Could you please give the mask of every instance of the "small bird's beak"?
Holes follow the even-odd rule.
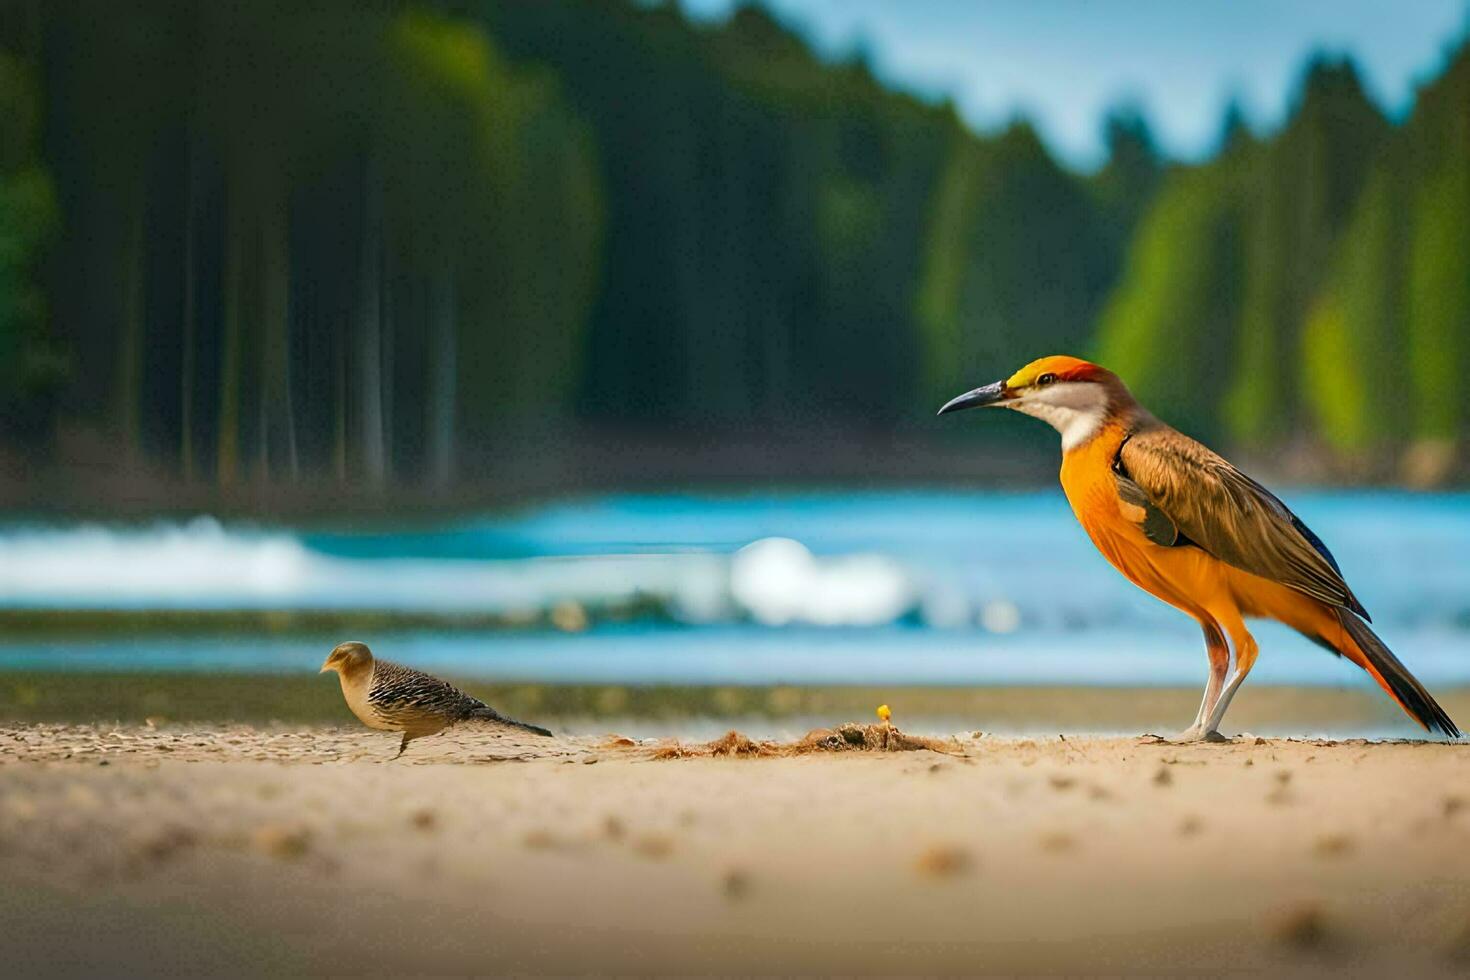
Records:
[[[331,667],[330,660],[327,660],[322,666],[319,673],[324,673],[328,672],[332,669]]]
[[[1013,396],[1006,386],[1004,381],[997,381],[991,384],[969,391],[951,400],[941,407],[937,414],[941,415],[966,409],[1000,404]]]

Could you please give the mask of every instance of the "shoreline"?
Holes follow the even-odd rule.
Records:
[[[1135,734],[1183,729],[1198,708],[1199,691],[1192,687],[1036,685],[1019,686],[773,685],[750,686],[493,683],[455,680],[464,690],[510,715],[572,731],[602,731],[611,723],[642,735],[669,734],[683,729],[707,735],[734,725],[766,736],[870,717],[877,704],[890,704],[900,725],[927,733],[976,730],[1007,734]],[[0,671],[0,724],[111,722],[209,723],[354,725],[333,679],[307,673],[235,673],[43,671]],[[1246,684],[1227,718],[1230,729],[1273,735],[1414,738],[1424,735],[1387,697],[1366,682],[1352,687]],[[1470,718],[1470,687],[1447,687],[1434,692],[1453,717]]]
[[[1470,950],[1470,746],[1242,738],[1223,745],[1155,745],[1139,739],[950,737],[934,749],[708,757],[708,745],[657,754],[661,744],[596,736],[549,739],[466,729],[416,741],[402,759],[390,763],[393,736],[353,727],[253,730],[246,726],[0,726],[0,956],[22,973],[575,973],[1207,973],[1268,971],[1274,975],[1458,975]]]

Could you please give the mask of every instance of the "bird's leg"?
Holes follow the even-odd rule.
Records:
[[[1231,701],[1256,661],[1258,653],[1258,645],[1250,633],[1246,631],[1243,624],[1238,624],[1238,629],[1231,629],[1235,650],[1235,668],[1213,709],[1205,725],[1204,738],[1219,737],[1218,728]]]
[[[1211,621],[1202,623],[1209,662],[1209,674],[1199,709],[1192,725],[1187,729],[1168,738],[1150,735],[1146,737],[1151,742],[1174,743],[1185,743],[1211,739],[1213,735],[1205,726],[1221,694],[1229,664],[1230,649],[1223,633],[1217,624]]]
[[[1192,725],[1175,737],[1173,741],[1196,741],[1210,736],[1206,725],[1221,694],[1229,665],[1230,650],[1223,633],[1215,622],[1202,623],[1209,662],[1209,674],[1198,713]]]
[[[398,751],[390,761],[394,761],[403,755],[410,740],[410,734],[405,730]]]

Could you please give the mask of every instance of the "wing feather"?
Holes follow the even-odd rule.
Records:
[[[1367,613],[1344,581],[1335,559],[1317,536],[1272,493],[1205,446],[1163,425],[1137,432],[1125,440],[1117,455],[1121,478],[1130,481],[1173,525],[1182,537],[1230,565],[1369,618]]]
[[[1178,528],[1171,518],[1153,503],[1143,489],[1125,473],[1121,471],[1121,466],[1114,466],[1118,494],[1121,502],[1133,511],[1124,510],[1125,515],[1139,526],[1149,540],[1163,547],[1172,547],[1182,543]]]

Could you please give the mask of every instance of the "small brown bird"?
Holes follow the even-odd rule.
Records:
[[[403,737],[396,758],[401,756],[412,739],[436,734],[457,723],[469,720],[484,720],[549,737],[553,734],[546,729],[504,717],[483,702],[462,692],[450,684],[417,670],[374,657],[366,644],[346,641],[332,650],[320,672],[337,671],[346,703],[357,718],[370,728],[387,731],[402,731]]]
[[[1005,407],[1046,421],[1060,432],[1062,440],[1061,484],[1078,520],[1103,556],[1133,583],[1195,619],[1202,627],[1211,671],[1195,723],[1177,738],[1184,740],[1216,740],[1225,711],[1258,657],[1258,644],[1244,624],[1244,617],[1273,618],[1360,667],[1412,718],[1427,729],[1458,738],[1460,730],[1432,696],[1368,626],[1368,612],[1348,586],[1328,546],[1275,495],[1205,446],[1164,424],[1142,407],[1115,374],[1097,365],[1069,356],[1052,356],[1033,361],[1008,378],[965,393],[945,404],[939,414],[977,407]]]

